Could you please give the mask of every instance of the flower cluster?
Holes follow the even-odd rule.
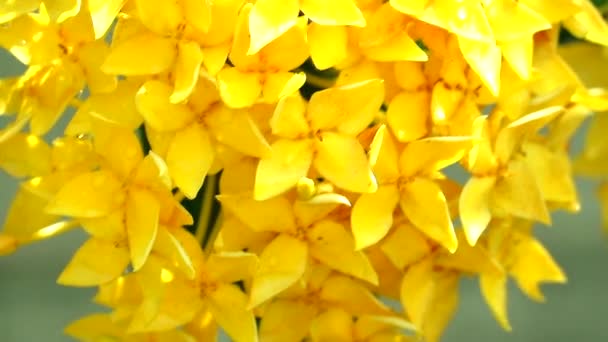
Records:
[[[212,341],[221,327],[234,341],[438,341],[457,308],[459,278],[478,277],[483,298],[502,327],[509,330],[506,281],[512,277],[528,297],[542,301],[541,282],[565,283],[567,277],[532,232],[533,223],[551,224],[551,210],[579,211],[567,148],[572,135],[590,112],[608,110],[608,95],[581,80],[557,46],[563,29],[587,43],[574,43],[584,51],[598,51],[595,44],[608,45],[608,26],[589,0],[254,0],[73,0],[69,1],[19,0],[0,5],[0,45],[26,66],[25,74],[0,80],[0,168],[21,181],[0,236],[0,254],[12,253],[20,246],[78,227],[89,235],[57,280],[65,286],[98,286],[96,301],[112,312],[87,316],[68,326],[66,333],[85,342],[107,338],[128,341]],[[591,147],[608,151],[601,129],[594,133]],[[444,169],[459,168],[469,176],[465,181],[449,178]],[[48,136],[58,122],[68,122],[58,137]],[[603,166],[601,159],[588,158],[594,171]]]

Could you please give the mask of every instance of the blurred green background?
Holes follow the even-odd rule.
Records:
[[[491,315],[480,294],[476,279],[465,279],[461,285],[461,299],[458,311],[442,341],[449,342],[471,341],[520,342],[550,341],[554,342],[589,341],[608,341],[608,286],[608,243],[601,234],[599,207],[594,195],[595,185],[590,181],[578,181],[583,210],[577,215],[559,213],[553,214],[553,227],[537,227],[537,234],[566,272],[569,279],[567,286],[553,285],[543,287],[547,303],[539,304],[526,299],[512,283],[509,295],[509,313],[514,331],[510,333],[502,331]],[[61,341],[69,340],[62,332],[64,327],[71,321],[99,309],[90,301],[95,290],[67,288],[56,285],[55,280],[85,236],[81,231],[74,231],[53,239],[22,248],[12,255],[0,258],[0,342]],[[17,186],[16,182],[0,171],[0,222],[2,222]],[[0,77],[18,74],[23,68],[4,51],[0,50]],[[581,130],[572,148],[579,150],[583,135]]]

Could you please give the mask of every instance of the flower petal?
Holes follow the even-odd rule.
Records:
[[[384,304],[367,288],[365,284],[358,281],[347,276],[337,274],[331,276],[323,283],[319,297],[328,303],[346,310],[349,312],[357,315],[362,314],[377,314],[381,315],[390,313],[390,309]]]
[[[455,251],[458,245],[458,241],[455,234],[445,196],[438,185],[429,179],[417,178],[415,180],[405,185],[402,191],[400,204],[404,213],[415,226],[429,237],[438,242],[451,252]]]
[[[319,140],[315,140],[317,153],[313,162],[316,169],[321,175],[334,184],[339,187],[349,191],[363,193],[368,193],[376,191],[377,187],[376,179],[371,170],[366,154],[356,138],[332,132],[324,132]]]
[[[545,224],[549,225],[551,221],[548,209],[545,202],[542,197],[541,191],[534,175],[524,160],[514,160],[508,164],[507,175],[497,181],[491,196],[492,209],[495,214],[503,216],[506,215],[511,215],[532,220],[536,220]]]
[[[193,124],[178,132],[173,139],[169,147],[166,159],[169,171],[177,187],[184,193],[186,197],[191,199],[195,198],[201,187],[214,159],[215,151],[213,147],[208,133],[204,127],[198,124]]]
[[[488,225],[492,217],[490,209],[490,194],[496,182],[496,177],[471,177],[464,186],[459,199],[459,205],[460,217],[467,241],[470,245],[474,246],[481,235]]]
[[[275,296],[295,283],[302,277],[308,263],[308,247],[304,242],[295,238],[285,234],[281,234],[269,243],[261,254],[257,271],[253,278],[251,289],[251,296],[249,302],[249,307],[253,308]]]
[[[346,28],[342,26],[329,26],[321,25],[313,22],[308,25],[308,31],[307,35],[310,48],[310,54],[315,67],[320,70],[324,70],[335,66],[347,58],[348,50],[348,32]]]
[[[355,251],[355,245],[354,240],[350,233],[340,224],[329,220],[324,220],[317,223],[308,231],[307,235],[310,242],[310,252],[311,256],[328,266],[339,271],[353,276],[366,281],[374,285],[378,285],[378,276],[372,266],[366,255],[361,251]]]
[[[305,177],[308,173],[312,161],[313,153],[313,145],[310,139],[294,140],[281,139],[274,142],[271,146],[272,150],[269,157],[261,159],[257,167],[254,191],[254,197],[258,200],[264,200],[280,194],[295,186],[300,178]]]
[[[170,103],[178,103],[184,101],[190,96],[199,77],[199,72],[203,59],[203,55],[200,47],[198,43],[191,41],[187,42],[180,42],[178,45],[178,52],[174,70],[175,76],[175,87],[170,97]]]
[[[132,264],[135,271],[142,267],[151,251],[157,236],[159,222],[160,208],[160,204],[152,192],[142,189],[130,189],[126,204],[126,227]]]
[[[400,166],[402,175],[407,176],[414,176],[420,173],[427,173],[440,170],[459,161],[472,146],[473,140],[471,137],[461,137],[456,136],[452,137],[435,137],[427,138],[411,142],[404,148],[400,157]]]
[[[129,262],[129,254],[126,248],[117,247],[114,242],[95,239],[91,238],[84,243],[77,251],[59,277],[57,283],[62,285],[84,287],[101,285],[110,281],[120,276],[127,266]]]
[[[83,174],[77,176],[62,187],[46,208],[46,212],[57,215],[87,218],[102,217],[108,215],[122,204],[124,197],[121,190],[122,184],[116,179],[112,173],[106,170],[102,170]]]
[[[245,195],[220,195],[216,197],[221,203],[224,208],[236,216],[241,221],[255,231],[264,231],[287,232],[295,230],[296,225],[290,202],[284,196],[276,197],[263,201],[259,201]]]
[[[272,133],[281,137],[289,138],[293,139],[300,138],[308,133],[310,129],[305,115],[307,102],[299,95],[295,95],[282,98],[278,102],[270,122]]]
[[[376,243],[386,236],[393,224],[393,213],[399,201],[399,194],[397,188],[393,186],[380,186],[375,193],[363,194],[359,198],[352,209],[351,220],[351,224],[357,250],[363,249]]]
[[[422,330],[426,315],[428,314],[435,291],[436,284],[433,277],[432,259],[427,258],[422,261],[410,266],[403,277],[401,285],[400,294],[401,303],[412,322],[418,329]]]
[[[505,331],[510,331],[512,329],[508,319],[507,306],[507,278],[505,274],[484,274],[486,273],[480,275],[480,286],[483,297],[490,308],[495,318]]]
[[[301,301],[277,300],[269,303],[265,308],[263,316],[260,325],[260,341],[300,341],[308,335],[310,324],[316,313],[317,309],[313,306]],[[290,324],[285,324],[285,322],[290,322]]]
[[[217,76],[218,85],[222,99],[227,106],[234,108],[241,108],[248,107],[254,104],[262,92],[262,85],[259,79],[259,74],[255,72],[242,72],[235,68],[228,67],[220,71]]]
[[[390,127],[399,141],[404,142],[412,141],[423,137],[428,134],[428,126],[430,118],[430,94],[426,91],[414,92],[406,91],[398,94],[392,99],[388,107],[387,114],[387,121]]]
[[[278,2],[277,0],[261,0],[255,2],[249,13],[249,23],[248,21],[251,42],[248,50],[248,54],[254,54],[283,34],[296,24],[299,10],[298,0],[291,0]]]
[[[329,2],[322,0],[301,0],[300,5],[301,10],[314,22],[323,25],[331,26],[344,25],[349,25],[363,27],[366,23],[364,16],[353,0],[336,0]]]
[[[271,153],[271,149],[260,130],[251,117],[246,112],[233,110],[221,105],[217,110],[214,110],[207,114],[205,122],[208,126],[210,131],[214,136],[217,141],[247,155],[257,157],[263,157]]]
[[[360,133],[370,124],[382,105],[384,98],[384,87],[382,79],[372,79],[356,83],[345,85],[328,89],[314,93],[309,102],[307,115],[313,131],[336,128],[339,132],[351,135],[356,135]]]
[[[177,53],[175,44],[173,40],[149,33],[147,34],[139,34],[130,38],[113,48],[101,67],[102,71],[110,74],[130,76],[135,75],[148,75],[161,73],[169,69],[173,64]]]
[[[158,80],[149,80],[138,91],[135,97],[135,102],[138,110],[144,118],[145,122],[158,132],[164,132],[175,131],[183,128],[195,119],[195,114],[184,104],[172,104],[170,99],[172,90],[168,84]]]
[[[209,309],[218,323],[229,336],[236,341],[243,342],[257,342],[258,338],[255,318],[252,311],[247,309],[247,299],[244,293],[239,290],[237,286],[229,284],[222,284],[216,290],[209,294]]]
[[[382,243],[381,248],[382,251],[395,266],[400,269],[403,269],[427,256],[432,252],[432,248],[431,244],[420,231],[416,229],[408,223],[409,224],[402,224],[395,227]],[[402,248],[407,244],[409,248]]]

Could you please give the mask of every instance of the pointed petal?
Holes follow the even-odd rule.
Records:
[[[116,246],[114,242],[101,240],[93,238],[88,240],[81,246],[58,278],[57,283],[62,285],[84,287],[100,285],[113,280],[122,274],[129,262],[129,255],[127,249]]]
[[[312,21],[322,25],[333,26],[341,25],[364,26],[366,22],[362,13],[358,8],[354,0],[336,0],[329,2],[329,3],[323,0],[302,0],[300,3],[300,8]]]
[[[345,311],[338,308],[330,308],[318,315],[312,322],[310,329],[310,334],[312,342],[333,341],[348,341],[352,340],[352,334],[353,316]]]
[[[130,190],[126,205],[126,227],[132,264],[135,271],[142,267],[149,255],[157,235],[159,221],[160,204],[152,192],[142,189],[134,189]]]
[[[195,270],[191,258],[178,239],[165,227],[162,226],[158,228],[156,238],[153,247],[154,251],[173,263],[181,271],[190,279],[195,278]]]
[[[260,340],[272,342],[291,341],[300,341],[308,335],[310,324],[316,313],[316,308],[301,301],[276,300],[270,303],[265,307],[263,316],[260,325]],[[285,322],[290,322],[290,324],[285,324]]]
[[[400,157],[400,166],[402,175],[407,176],[413,176],[420,173],[436,171],[440,170],[459,161],[472,146],[473,140],[469,137],[433,137],[411,142],[404,148]]]
[[[505,274],[481,274],[480,279],[480,286],[482,294],[487,304],[490,308],[495,318],[505,331],[510,331],[512,329],[508,319],[507,306],[507,278]]]
[[[210,131],[214,136],[217,141],[247,155],[261,158],[271,153],[271,149],[257,125],[247,113],[233,110],[223,106],[207,114],[205,122],[208,126]]]
[[[248,196],[242,195],[219,195],[217,197],[224,209],[228,210],[254,231],[265,231],[286,232],[295,230],[296,225],[291,206],[288,200],[284,197],[276,197],[262,201],[258,201]]]
[[[235,285],[227,284],[221,284],[217,290],[209,294],[209,308],[217,322],[230,337],[236,341],[243,342],[258,342],[257,329],[255,319],[252,311],[247,309],[247,297]]]
[[[560,283],[565,283],[567,279],[560,267],[540,242],[530,236],[520,240],[516,246],[516,250],[513,253],[518,256],[508,272],[513,275],[520,289],[529,297],[537,301],[543,301],[544,297],[538,285],[543,282]]]
[[[335,185],[349,191],[363,193],[368,193],[376,191],[377,187],[376,179],[371,170],[366,154],[356,138],[332,132],[324,132],[319,140],[315,141],[317,153],[313,162],[315,167],[320,174]]]
[[[429,342],[438,342],[442,336],[449,323],[455,315],[459,300],[458,287],[459,276],[456,274],[447,273],[440,275],[436,282],[432,301],[429,306],[428,311],[431,316],[424,322],[422,330],[425,337]]]
[[[376,193],[362,194],[353,207],[351,217],[351,222],[352,230],[356,245],[356,249],[359,250],[371,246],[384,238],[391,228],[393,223],[393,212],[399,201],[399,194],[397,188],[393,186],[380,186]]]
[[[496,182],[496,177],[471,177],[464,186],[459,199],[459,205],[460,217],[467,241],[470,245],[474,246],[481,235],[489,223],[492,217],[490,209],[490,194]]]
[[[305,135],[310,131],[307,120],[305,116],[307,102],[299,95],[285,97],[279,100],[276,107],[270,122],[272,133],[281,137],[289,138],[293,139],[300,138]]]
[[[266,73],[264,82],[263,84],[261,101],[265,103],[275,103],[284,97],[296,94],[301,87],[305,84],[306,78],[306,74],[303,72],[291,73],[293,72],[278,72],[274,73]]]
[[[452,253],[456,250],[458,243],[451,220],[445,196],[438,185],[429,179],[417,178],[415,180],[405,185],[402,192],[400,204],[404,213],[415,226],[429,237],[438,242]]]
[[[310,253],[312,257],[320,261],[326,265],[341,272],[345,273],[366,281],[374,285],[378,285],[378,276],[372,266],[366,255],[361,251],[355,251],[355,247],[354,240],[350,233],[340,224],[329,220],[324,220],[317,223],[308,231],[307,235],[310,242]]]
[[[527,36],[519,39],[500,43],[500,48],[505,59],[521,79],[527,80],[530,78],[532,71],[532,66],[534,43],[532,36]]]
[[[336,274],[327,279],[322,286],[320,294],[320,298],[333,306],[339,307],[348,311],[356,315],[363,314],[388,314],[391,310],[384,304],[367,288],[365,284],[361,282],[344,275],[340,275]]]
[[[411,266],[406,272],[402,280],[400,292],[401,303],[412,322],[418,329],[423,328],[426,314],[428,314],[435,291],[436,282],[433,279],[432,259],[427,258],[422,261]]]
[[[420,260],[432,252],[431,244],[421,232],[409,224],[401,224],[393,229],[393,230],[382,243],[381,249],[391,262],[399,269],[403,269]],[[406,243],[409,247],[404,249],[403,247]]]
[[[178,132],[175,136],[168,150],[166,160],[169,171],[176,185],[188,198],[192,199],[196,197],[211,166],[215,153],[208,133],[205,128],[198,124],[193,124]]]
[[[364,51],[365,56],[372,60],[380,62],[409,61],[418,61],[423,62],[428,60],[428,56],[406,32],[401,32],[383,44],[366,48]]]
[[[307,115],[313,131],[336,128],[339,132],[350,135],[356,135],[360,133],[370,124],[382,105],[384,98],[384,85],[382,79],[373,79],[369,80],[327,89],[314,93],[309,102]]]
[[[115,74],[129,76],[158,74],[167,70],[173,65],[176,55],[176,47],[172,39],[162,37],[149,33],[151,34],[139,34],[125,41],[113,48],[101,67],[102,71],[111,74]]]
[[[260,256],[258,269],[253,278],[249,303],[250,308],[255,307],[280,293],[298,281],[303,275],[308,262],[308,248],[305,242],[285,234],[281,234],[268,244]]]
[[[529,135],[534,133],[550,122],[563,112],[563,108],[559,106],[552,106],[526,115],[512,122],[506,127],[499,132],[496,138],[495,149],[495,154],[499,161],[506,164],[507,163],[516,147],[523,141],[525,136]]]
[[[96,40],[104,36],[116,18],[118,13],[126,1],[127,0],[88,0],[88,8],[91,15],[92,22]]]
[[[545,202],[542,197],[540,189],[533,174],[524,160],[514,160],[508,164],[507,175],[496,182],[491,195],[491,202],[493,211],[501,215],[513,215],[519,217],[538,221],[546,224],[550,224],[551,220],[548,209]]]
[[[228,67],[220,71],[217,76],[218,85],[222,99],[227,106],[234,108],[241,108],[248,107],[254,104],[262,93],[262,84],[260,83],[259,74],[255,72],[243,72],[235,68]]]
[[[500,88],[500,73],[502,57],[500,48],[493,42],[483,42],[472,40],[459,36],[458,39],[459,46],[464,58],[485,84],[493,95],[498,95]]]
[[[254,193],[254,197],[258,200],[264,200],[280,194],[288,190],[296,185],[299,179],[306,176],[312,163],[313,151],[313,145],[310,139],[292,140],[282,139],[275,142],[270,146],[272,150],[269,157],[261,159],[257,167]]]
[[[64,332],[69,336],[76,339],[84,341],[92,340],[93,341],[101,336],[107,336],[111,338],[123,338],[124,330],[115,323],[112,320],[111,316],[107,314],[92,314],[70,323],[70,325],[65,328]]]
[[[246,279],[250,279],[257,267],[258,259],[256,254],[237,251],[239,252],[224,252],[211,254],[208,258],[206,265],[208,271],[211,277],[225,283],[232,283]]]
[[[296,24],[299,10],[298,1],[294,0],[283,1],[279,3],[277,0],[261,0],[255,2],[249,13],[249,30],[251,37],[251,42],[248,50],[248,54],[254,54],[283,34]]]
[[[391,182],[397,179],[399,176],[398,156],[397,147],[393,137],[386,126],[383,125],[378,128],[370,145],[368,154],[369,162],[372,167],[373,172],[381,185],[384,181]]]
[[[144,118],[145,122],[158,132],[164,132],[175,131],[183,128],[194,121],[196,115],[184,104],[177,104],[171,103],[171,87],[167,84],[158,80],[149,80],[138,91],[135,97],[135,102],[138,110]]]
[[[311,58],[316,68],[320,70],[324,70],[335,66],[347,58],[348,50],[348,32],[346,28],[342,26],[325,26],[313,22],[309,24],[307,33],[310,49]]]
[[[119,179],[126,180],[141,161],[143,158],[143,151],[139,140],[135,133],[130,129],[108,124],[103,124],[98,122],[93,127],[93,131],[95,142],[95,150],[103,159],[103,166],[112,170]]]
[[[429,92],[425,91],[419,92],[411,92],[408,91],[400,93],[391,100],[386,114],[388,123],[398,140],[402,142],[412,141],[423,137],[428,134],[428,127],[430,116],[430,99]]]
[[[109,214],[122,204],[124,196],[121,190],[121,184],[117,181],[112,173],[105,170],[80,174],[63,186],[46,208],[47,212],[52,214],[87,218],[102,217]]]
[[[178,103],[187,99],[190,95],[199,77],[200,68],[203,60],[203,56],[199,44],[193,41],[181,42],[178,45],[178,52],[174,71],[175,75],[175,84],[173,92],[170,97],[170,103]]]

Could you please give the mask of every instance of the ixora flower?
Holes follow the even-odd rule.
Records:
[[[0,233],[0,256],[71,229],[83,229],[89,236],[57,278],[61,285],[99,288],[95,301],[111,311],[83,317],[66,327],[66,334],[83,341],[216,341],[220,328],[235,341],[438,341],[458,308],[458,283],[463,276],[479,278],[481,294],[501,327],[509,329],[506,283],[510,277],[531,300],[543,300],[540,283],[565,283],[566,275],[534,235],[534,223],[550,224],[552,210],[580,210],[573,174],[608,177],[606,138],[608,94],[605,70],[608,29],[601,12],[589,0],[389,0],[215,0],[99,0],[77,1],[19,0],[0,4],[0,45],[26,66],[25,73],[0,80],[0,169],[20,182]],[[594,116],[583,154],[571,162],[568,143],[582,122]],[[449,178],[446,167],[459,166],[469,177]],[[608,214],[608,185],[598,191]]]

